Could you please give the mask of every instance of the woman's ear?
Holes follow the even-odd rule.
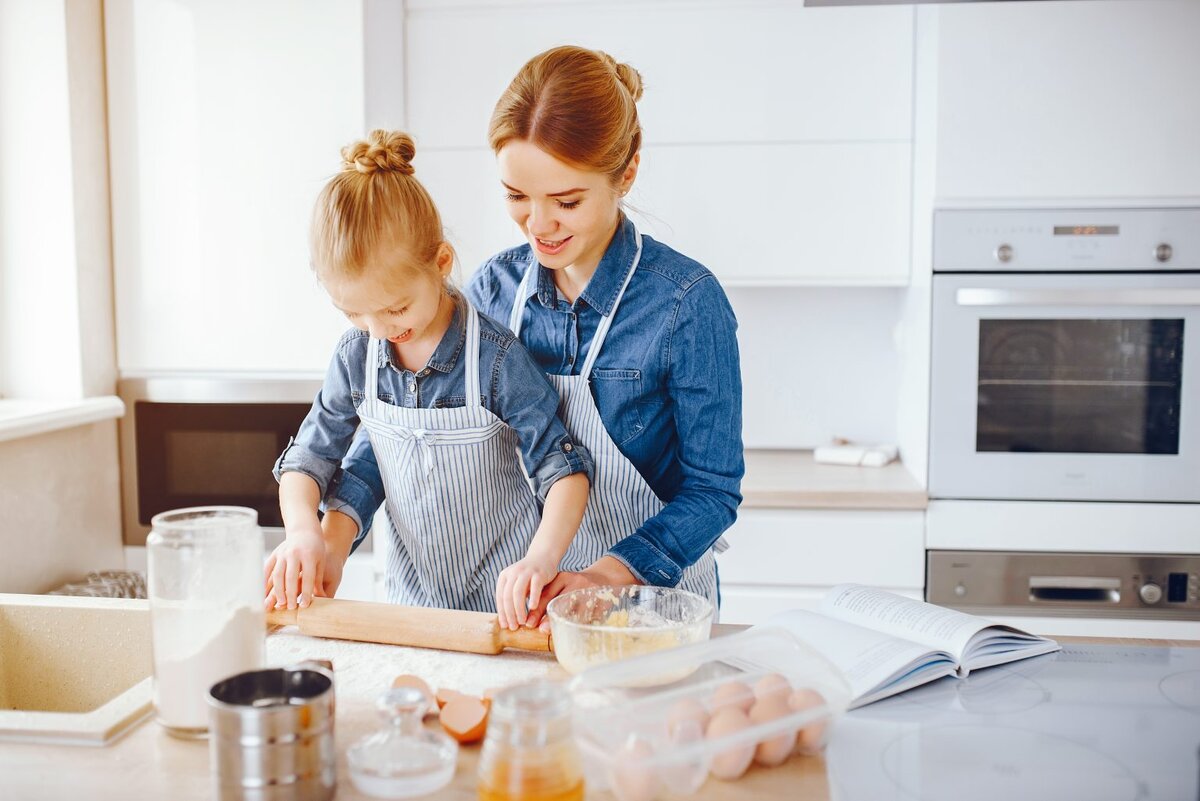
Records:
[[[622,175],[618,190],[619,194],[623,196],[629,192],[637,176],[640,163],[640,151],[634,155],[625,169]]]
[[[454,251],[451,245],[447,242],[443,241],[439,245],[437,253],[435,258],[437,267],[441,276],[446,279],[451,273],[454,263]]]

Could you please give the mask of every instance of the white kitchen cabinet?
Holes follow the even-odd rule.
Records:
[[[722,599],[721,622],[754,624],[777,612],[793,608],[815,609],[824,592],[843,581],[867,584],[918,599],[924,599],[924,512],[919,510],[877,510],[765,509],[743,508],[735,525],[725,534],[731,548],[718,557]]]
[[[402,36],[406,70],[368,75],[367,120],[371,126],[405,125],[417,138],[416,174],[428,184],[450,229],[467,275],[488,255],[522,241],[503,216],[502,194],[486,135],[491,110],[511,77],[533,55],[565,41],[602,49],[642,71],[646,93],[639,105],[645,142],[641,177],[628,201],[643,229],[707,265],[728,285],[904,285],[908,281],[912,106],[913,13],[911,9],[808,9],[787,2],[653,3],[581,2],[546,5],[504,0],[482,3],[410,2],[399,32],[393,15],[380,14],[387,24],[366,24],[367,53],[387,51]],[[404,121],[388,98],[404,96]]]
[[[111,0],[105,6],[118,364],[121,371],[182,370],[323,370],[346,323],[329,302],[309,267],[308,226],[313,202],[324,181],[340,168],[340,147],[363,134],[362,6],[337,0],[228,2]]]
[[[1118,199],[1200,197],[1200,159],[1196,159],[1196,143],[1200,138],[1200,50],[1195,42],[1200,28],[1200,3],[1168,0],[1125,0],[1118,2],[1028,3],[977,3],[938,7],[937,194],[940,202],[1028,198],[1079,199],[1114,202]]]

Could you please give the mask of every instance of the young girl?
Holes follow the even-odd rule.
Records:
[[[323,527],[317,511],[361,422],[378,459],[393,549],[386,579],[389,600],[395,603],[488,611],[499,608],[503,624],[512,608],[536,605],[543,586],[553,579],[582,518],[593,464],[589,452],[575,442],[555,415],[560,398],[523,346],[506,328],[478,312],[447,283],[455,259],[432,199],[413,175],[414,144],[406,133],[378,131],[344,149],[342,171],[328,182],[316,201],[311,230],[312,264],[325,290],[354,327],[339,340],[321,390],[297,434],[275,464],[286,537],[266,563],[266,606],[306,607],[314,595],[332,595],[353,540],[339,535],[337,527]],[[521,473],[518,452],[530,479]]]

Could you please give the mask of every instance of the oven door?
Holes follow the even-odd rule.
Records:
[[[930,495],[936,498],[964,498],[1200,502],[1200,275],[1133,274],[943,275],[934,276],[931,408]]]

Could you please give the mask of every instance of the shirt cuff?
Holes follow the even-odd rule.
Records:
[[[586,473],[590,484],[593,480],[594,462],[590,453],[585,447],[564,436],[553,451],[548,454],[537,467],[532,477],[533,488],[539,500],[544,503],[550,487],[558,480],[572,474]]]
[[[339,470],[335,479],[330,482],[328,490],[322,500],[324,511],[337,511],[350,517],[357,525],[358,531],[349,551],[353,553],[369,533],[376,506],[374,495],[366,484],[351,473]]]
[[[665,587],[676,587],[683,576],[683,567],[669,557],[643,535],[635,533],[618,542],[609,550],[607,555],[614,557],[628,568],[641,581],[647,584]]]
[[[338,467],[303,446],[296,444],[295,439],[291,438],[275,464],[272,471],[275,478],[278,482],[284,472],[298,472],[309,476],[318,484],[321,494],[325,494]]]

